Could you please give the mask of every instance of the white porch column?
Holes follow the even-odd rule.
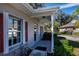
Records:
[[[54,53],[53,49],[54,51],[54,27],[53,29],[54,25],[53,27],[54,21],[54,15],[55,14],[51,15],[51,29],[52,33],[51,42],[51,51],[49,52]]]
[[[9,51],[8,38],[8,24],[9,14],[7,12],[3,12],[3,18],[4,30],[4,54],[8,53]]]
[[[23,44],[25,44],[26,43],[25,38],[25,20],[23,20]]]

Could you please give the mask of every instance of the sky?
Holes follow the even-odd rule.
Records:
[[[57,6],[61,7],[60,8],[60,10],[61,10],[65,13],[69,15],[71,15],[74,10],[78,7],[79,7],[79,4],[75,4],[63,3],[46,3],[45,2],[44,7]]]

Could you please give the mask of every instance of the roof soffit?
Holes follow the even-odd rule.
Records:
[[[11,3],[11,5],[12,5],[18,9],[22,11],[32,17],[34,17],[45,16],[50,15],[57,11],[59,8],[60,7],[55,6],[57,7],[53,7],[43,8],[33,9],[28,3],[24,3],[14,4]]]

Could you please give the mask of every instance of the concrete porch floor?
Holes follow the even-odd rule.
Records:
[[[35,44],[35,45],[31,47],[32,51],[31,54],[30,52],[29,56],[47,56],[47,53],[50,52],[50,40],[41,40],[36,43]],[[17,48],[19,49],[16,49],[10,53],[6,54],[5,55],[6,56],[19,56],[21,51],[22,51],[22,48]],[[35,49],[37,46],[38,48],[38,46],[47,48],[46,51]],[[36,55],[31,55],[32,52],[34,53],[36,53]],[[4,54],[0,54],[1,55],[3,55],[4,56]],[[37,52],[38,52],[39,53],[37,53]],[[41,53],[41,54],[40,55],[40,53]]]
[[[39,46],[42,47],[46,47],[47,48],[46,52],[50,52],[50,41],[48,40],[41,40],[37,42],[32,48],[35,52],[36,49],[35,48]],[[41,51],[40,50],[40,52],[41,52]],[[44,55],[43,54],[43,56],[44,56]]]

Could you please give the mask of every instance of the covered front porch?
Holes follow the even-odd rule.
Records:
[[[45,8],[33,9],[28,9],[32,7],[28,4],[1,4],[0,7],[3,9],[1,10],[0,10],[2,13],[4,17],[5,18],[0,20],[4,20],[4,30],[5,28],[4,33],[3,37],[4,35],[4,40],[3,42],[4,46],[3,51],[0,51],[4,53],[1,54],[0,52],[0,55],[12,55],[10,56],[15,55],[33,55],[32,53],[35,49],[40,51],[41,52],[42,50],[42,54],[44,52],[45,54],[43,55],[47,55],[47,53],[51,55],[54,53],[54,39],[53,35],[54,33],[53,29],[53,25],[55,17],[56,12],[58,9],[58,7]],[[42,39],[44,40],[41,40],[43,36],[44,33],[48,31],[45,31],[44,26],[48,24],[51,24],[51,28],[50,32],[51,36],[51,39],[46,40]],[[18,27],[16,27],[16,23],[18,23],[17,26],[21,25],[19,26],[22,28],[18,29],[20,28]],[[17,31],[22,33],[19,34],[21,35],[17,35]],[[21,39],[19,40],[18,42],[17,37]],[[9,22],[10,20],[12,22]],[[12,25],[14,26],[9,26]],[[14,41],[15,38],[15,43]],[[9,21],[7,21],[8,19]],[[20,24],[19,22],[20,20]],[[19,28],[17,29],[15,28]],[[8,34],[7,32],[8,30]]]
[[[22,45],[18,48],[6,54],[0,54],[0,55],[9,56],[13,56],[11,55],[16,56],[47,56],[51,55],[47,52],[50,52],[51,45],[50,44],[50,40],[41,40],[39,41],[32,46],[33,47],[28,47],[28,44]]]

